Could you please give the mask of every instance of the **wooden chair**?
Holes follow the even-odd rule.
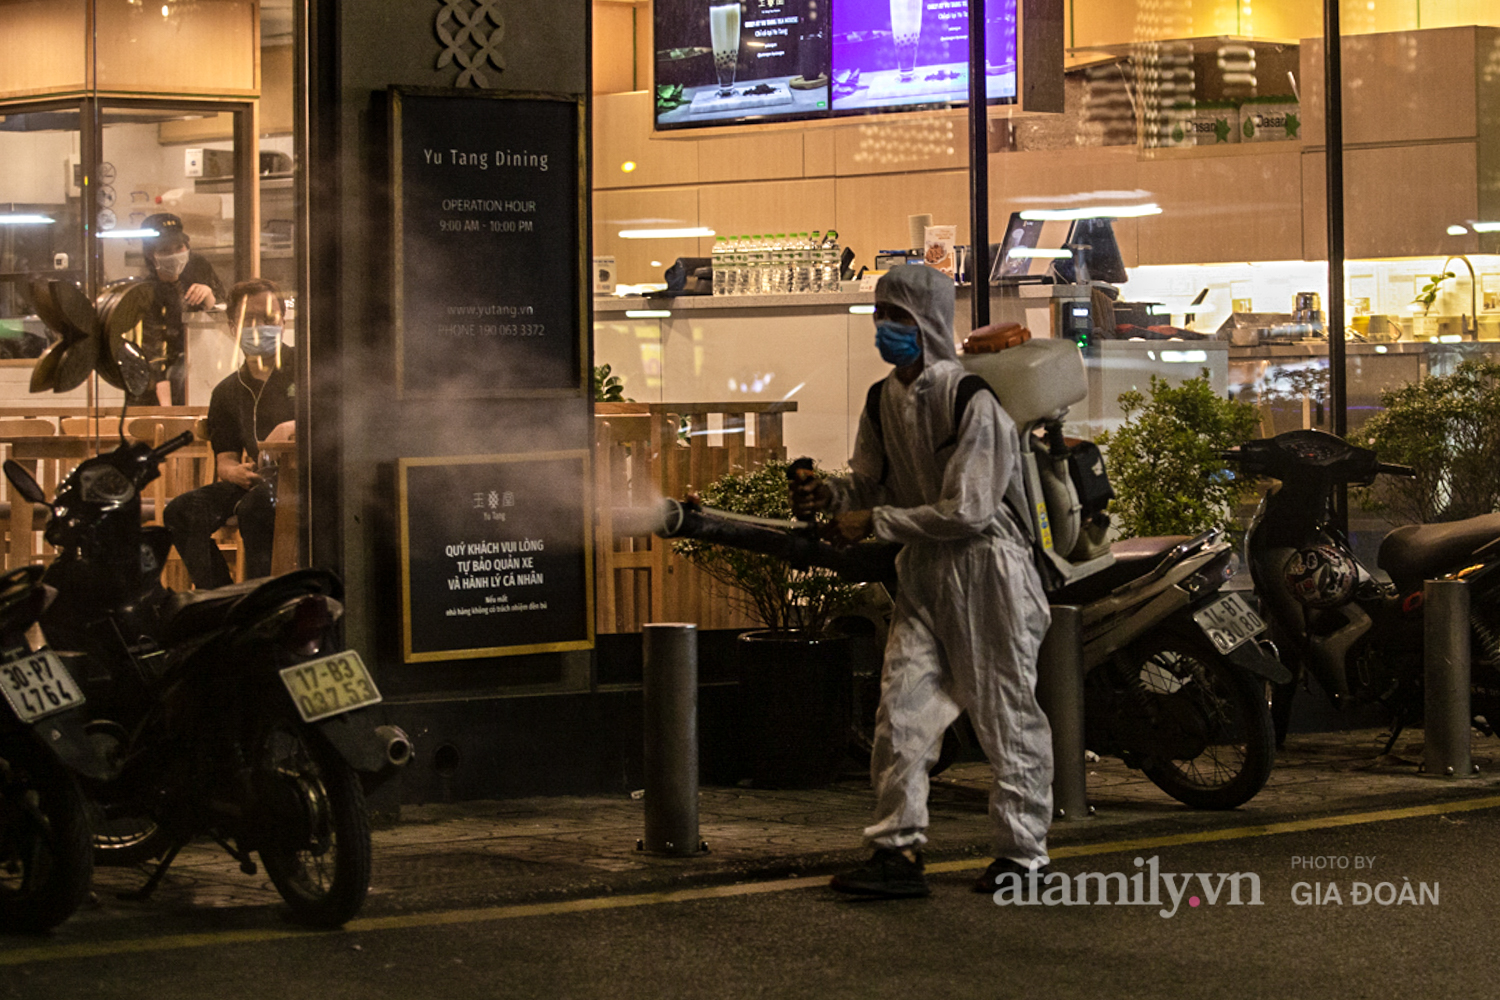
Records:
[[[129,420],[126,433],[133,439],[158,447],[185,431],[194,433],[194,442],[173,452],[165,459],[160,476],[147,486],[142,499],[142,517],[148,524],[163,524],[166,506],[173,498],[214,481],[214,465],[210,447],[199,433],[203,420],[191,417],[144,417]],[[173,589],[189,589],[190,581],[174,548],[164,568],[164,584]]]
[[[9,438],[22,437],[53,437],[57,432],[56,426],[49,421],[38,418],[15,418],[11,419],[0,419],[0,460],[10,457]],[[13,568],[11,554],[10,533],[12,502],[20,499],[13,496],[9,482],[0,477],[0,487],[3,491],[4,500],[0,500],[0,526],[3,526],[4,540],[3,560],[5,569]],[[33,525],[38,529],[45,524],[45,508],[34,508]]]

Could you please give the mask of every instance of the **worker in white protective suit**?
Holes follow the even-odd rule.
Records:
[[[954,296],[952,277],[927,266],[905,266],[884,275],[876,287],[876,345],[895,372],[873,391],[860,420],[849,477],[821,479],[806,471],[792,487],[793,508],[800,514],[826,509],[835,513],[828,535],[838,545],[870,536],[904,545],[897,559],[898,593],[886,651],[871,767],[877,798],[874,822],[863,833],[875,852],[867,864],[831,880],[838,891],[877,896],[927,895],[921,852],[928,824],[928,769],[936,759],[945,730],[965,709],[994,773],[988,808],[995,825],[995,860],[974,887],[991,894],[1004,874],[1046,873],[1053,768],[1050,727],[1035,698],[1037,654],[1051,615],[1028,541],[1011,510],[1025,510],[1017,429],[991,392],[975,393],[963,407],[960,426],[954,427],[958,386],[966,372],[958,362],[952,332]]]

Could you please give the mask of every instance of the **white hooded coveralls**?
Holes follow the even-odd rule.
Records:
[[[893,269],[877,285],[875,302],[903,307],[920,326],[924,367],[910,386],[893,376],[883,382],[878,435],[867,411],[861,415],[849,479],[830,479],[835,511],[873,509],[873,530],[878,539],[904,544],[897,560],[899,589],[886,650],[871,766],[877,797],[874,823],[863,831],[867,843],[877,847],[916,848],[926,843],[928,770],[939,752],[943,732],[965,709],[994,773],[988,808],[996,828],[995,854],[1023,865],[1048,862],[1045,840],[1052,813],[1051,729],[1035,698],[1037,654],[1051,616],[1028,543],[1003,503],[1008,490],[1024,511],[1017,428],[990,392],[972,396],[954,440],[953,415],[958,383],[966,373],[958,361],[952,336],[953,280],[935,268],[912,266]]]

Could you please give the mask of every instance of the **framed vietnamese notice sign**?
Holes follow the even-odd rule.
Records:
[[[584,106],[579,96],[391,88],[393,247],[397,394],[404,398],[447,398],[577,396],[585,393],[590,269],[586,264]]]
[[[416,662],[502,656],[592,648],[594,636],[589,453],[584,450],[514,454],[409,458],[398,460],[398,480],[404,662]]]

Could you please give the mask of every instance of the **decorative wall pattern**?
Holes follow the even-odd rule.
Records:
[[[492,83],[486,68],[491,64],[496,74],[504,71],[506,65],[498,47],[505,36],[505,19],[496,8],[498,0],[440,0],[440,8],[435,17],[435,33],[443,47],[436,64],[439,70],[456,62],[462,70],[455,83],[459,87],[472,86],[488,88],[498,85],[498,78]]]

